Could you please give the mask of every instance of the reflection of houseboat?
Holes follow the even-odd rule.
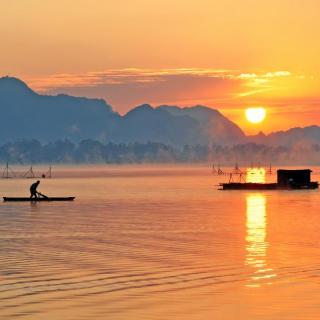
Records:
[[[317,189],[319,186],[318,182],[311,182],[311,169],[307,169],[303,170],[277,170],[277,183],[267,183],[245,182],[234,182],[230,181],[227,183],[221,183],[220,186],[224,190],[286,190],[312,189]]]

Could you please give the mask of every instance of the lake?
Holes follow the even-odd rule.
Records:
[[[76,166],[53,167],[53,179],[42,179],[38,190],[50,196],[76,196],[75,202],[57,203],[0,203],[0,319],[67,319],[140,319],[219,319],[314,320],[320,317],[319,295],[320,287],[320,194],[319,190],[305,191],[218,191],[217,184],[228,180],[227,176],[212,175],[210,166]],[[27,196],[31,179],[0,179],[0,196]],[[264,177],[264,172],[251,173],[247,179],[276,180],[275,174]],[[320,180],[320,168],[314,168],[313,180]]]

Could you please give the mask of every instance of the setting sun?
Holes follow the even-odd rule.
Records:
[[[246,117],[249,122],[254,123],[259,123],[263,121],[264,120],[266,116],[266,112],[265,108],[261,107],[253,107],[251,108],[247,108],[245,112]]]

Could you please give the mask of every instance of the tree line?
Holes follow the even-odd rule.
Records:
[[[68,140],[60,140],[55,142],[43,143],[36,140],[24,140],[3,144],[0,148],[0,162],[4,163],[7,162],[15,164],[66,163],[176,163],[201,163],[205,162],[226,165],[233,165],[237,163],[241,165],[247,165],[260,163],[265,165],[270,163],[277,164],[307,164],[320,165],[320,145],[316,144],[292,146],[294,147],[273,146],[251,143],[242,144],[230,146],[210,145],[186,145],[180,148],[155,142],[119,144],[111,143],[104,144],[98,141],[88,139],[77,143],[73,143]]]

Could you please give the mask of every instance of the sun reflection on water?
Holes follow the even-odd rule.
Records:
[[[247,207],[246,214],[246,243],[247,241],[246,250],[246,265],[252,267],[254,271],[250,278],[250,283],[246,286],[255,287],[259,287],[264,284],[271,284],[271,278],[276,276],[271,268],[268,267],[267,262],[267,251],[269,244],[267,240],[267,226],[266,203],[266,199],[265,194],[248,194],[246,200]]]
[[[266,181],[266,172],[264,168],[248,168],[246,172],[246,182],[251,183],[265,183]]]

